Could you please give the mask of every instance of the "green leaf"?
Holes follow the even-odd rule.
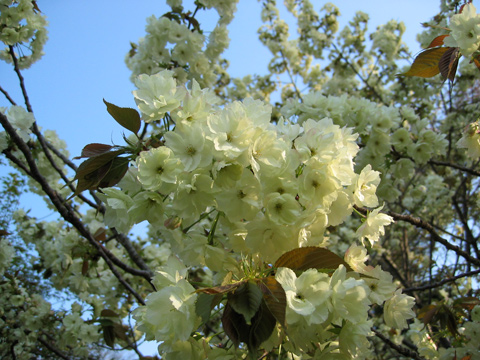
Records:
[[[336,336],[340,335],[342,328],[342,327],[337,325],[331,324],[335,327],[329,329],[328,331],[332,333],[338,335]]]
[[[449,48],[447,47],[438,47],[436,48],[432,48],[421,52],[415,59],[410,69],[405,73],[400,75],[409,76],[416,76],[424,78],[432,77],[440,73],[439,64],[440,60],[444,54]]]
[[[294,270],[303,271],[312,268],[319,269],[324,272],[327,269],[337,269],[340,265],[344,265],[350,272],[353,269],[339,256],[327,249],[318,247],[305,247],[303,248],[298,248],[290,251],[282,255],[275,263],[275,268],[286,267]]]
[[[268,308],[277,321],[285,328],[286,326],[285,318],[286,308],[286,296],[285,292],[280,283],[276,280],[274,276],[269,276],[258,281],[258,285],[263,294],[264,300]]]
[[[129,108],[122,108],[108,102],[105,99],[103,100],[107,107],[107,110],[109,113],[121,126],[134,133],[137,134],[140,128],[141,122],[139,113],[135,109]]]
[[[255,315],[259,308],[262,301],[263,295],[261,291],[257,285],[254,281],[248,281],[233,292],[228,294],[228,301],[230,305],[234,310],[236,312],[240,314],[244,317],[247,324],[251,326],[251,320]]]
[[[197,315],[201,317],[202,321],[202,323],[206,323],[209,319],[211,314],[212,307],[212,303],[214,299],[214,295],[210,295],[205,293],[200,293],[197,298],[195,305],[195,310]]]

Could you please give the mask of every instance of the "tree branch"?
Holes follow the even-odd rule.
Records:
[[[451,278],[448,278],[438,282],[431,284],[403,289],[403,292],[409,292],[420,291],[430,289],[441,286],[450,282],[453,282],[461,278],[475,275],[480,274],[480,268],[479,270],[471,271],[466,273],[460,274]]]
[[[145,279],[150,282],[150,273],[139,270],[132,269],[118,259],[108,251],[108,256],[105,248],[95,240],[90,232],[86,229],[81,221],[70,207],[66,206],[65,200],[60,197],[57,192],[52,189],[46,180],[39,171],[35,161],[27,145],[19,136],[4,114],[0,113],[0,122],[8,134],[23,154],[30,170],[32,179],[38,182],[61,216],[76,228],[79,233],[84,237],[94,246],[105,261],[111,270],[123,286],[143,305],[145,304],[143,299],[125,280],[117,270],[112,260],[113,258],[117,265],[126,271],[133,270],[136,276],[142,274]]]
[[[52,344],[47,341],[43,340],[39,335],[38,340],[39,342],[49,350],[59,357],[60,358],[67,360],[70,358],[58,349],[53,346]]]
[[[32,175],[27,167],[21,160],[16,157],[7,149],[2,152],[5,156],[23,171],[29,176],[31,177]]]
[[[433,226],[429,223],[419,218],[409,215],[399,214],[392,211],[387,211],[386,214],[390,216],[397,221],[404,221],[409,223],[417,227],[421,228],[425,230],[431,234],[433,240],[444,245],[447,249],[455,252],[466,259],[468,261],[477,266],[480,266],[480,260],[475,258],[463,250],[459,247],[449,242],[438,234]],[[356,210],[365,215],[368,213],[367,209],[354,206]]]
[[[2,92],[7,99],[12,105],[16,106],[16,105],[15,101],[11,98],[7,91],[5,90],[0,86],[0,92]]]
[[[372,330],[378,338],[379,338],[386,344],[390,347],[395,350],[399,353],[409,358],[411,358],[417,360],[424,360],[424,358],[419,356],[420,355],[416,352],[399,345],[396,344],[392,341],[379,332],[372,328]]]
[[[480,172],[472,169],[470,168],[463,167],[456,164],[451,163],[447,162],[437,161],[433,160],[429,160],[428,163],[430,164],[449,167],[454,168],[475,176],[480,176]]]

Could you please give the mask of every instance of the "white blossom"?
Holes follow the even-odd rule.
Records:
[[[467,3],[463,8],[462,12],[451,17],[449,23],[449,27],[451,31],[449,36],[444,39],[444,45],[451,47],[459,47],[462,55],[469,57],[476,51],[477,51],[480,45],[480,15],[476,13],[476,9],[473,3]]]
[[[379,237],[385,233],[384,226],[386,226],[393,222],[393,218],[390,216],[379,212],[383,209],[383,205],[368,214],[364,222],[358,229],[356,232],[356,235],[363,243],[365,238],[366,238],[373,244],[379,240]]]
[[[412,309],[415,302],[414,298],[410,296],[401,293],[401,289],[398,289],[392,297],[385,302],[384,307],[384,315],[385,323],[389,326],[400,330],[407,327],[407,320],[415,317],[416,316]]]

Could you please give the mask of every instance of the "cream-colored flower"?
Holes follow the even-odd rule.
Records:
[[[414,298],[410,296],[401,293],[401,288],[395,292],[395,293],[390,299],[385,302],[384,309],[384,315],[385,323],[389,326],[400,330],[407,327],[407,320],[415,317],[415,313],[413,312],[412,308],[415,302]]]
[[[480,45],[480,15],[476,13],[476,8],[472,3],[468,3],[463,8],[462,12],[451,17],[450,20],[449,26],[451,30],[450,35],[444,39],[444,45],[451,47],[459,47],[462,55],[469,57],[476,51],[477,51]]]
[[[373,244],[380,239],[378,238],[385,233],[384,226],[386,226],[393,222],[393,218],[387,215],[379,212],[383,209],[383,206],[374,210],[366,216],[368,217],[356,232],[356,235],[363,243],[365,238],[366,238]]]

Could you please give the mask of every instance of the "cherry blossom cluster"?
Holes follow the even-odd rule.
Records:
[[[188,18],[180,21],[180,13],[184,16],[189,14],[182,13],[183,9],[181,0],[168,2],[173,11],[160,17],[151,16],[147,19],[146,36],[138,41],[138,45],[134,45],[131,52],[126,57],[126,64],[132,72],[132,81],[140,74],[155,74],[164,69],[173,69],[177,78],[184,82],[194,79],[204,87],[212,87],[217,81],[218,74],[224,73],[219,57],[228,46],[229,42],[227,26],[233,18],[238,0],[222,1],[211,1],[204,0],[198,1],[197,7],[205,9],[215,9],[220,19],[214,29],[210,31],[208,36],[204,35],[202,29],[193,25]]]
[[[476,52],[477,52],[480,46],[480,14],[478,14],[475,7],[471,1],[463,6],[461,12],[452,16],[449,21],[450,34],[444,40],[444,45],[452,47],[458,47],[461,54],[467,57],[471,57]]]
[[[340,225],[352,214],[353,206],[374,208],[357,231],[356,238],[371,245],[377,241],[393,218],[381,213],[376,193],[381,176],[368,165],[355,174],[353,158],[358,154],[357,135],[349,128],[335,125],[330,118],[306,119],[297,125],[283,119],[276,124],[270,122],[271,108],[263,102],[250,99],[217,107],[218,100],[210,90],[202,89],[194,80],[190,90],[175,80],[171,71],[162,71],[155,75],[140,75],[136,82],[135,98],[144,120],[161,128],[162,140],[158,146],[141,152],[134,167],[118,189],[104,189],[107,208],[105,218],[106,224],[126,232],[135,223],[148,219],[156,233],[156,237],[166,240],[179,259],[173,258],[157,272],[154,281],[157,291],[147,297],[147,306],[139,308],[135,316],[140,329],[146,332],[148,338],[163,342],[161,348],[164,353],[177,352],[179,347],[191,350],[190,334],[199,326],[199,319],[195,312],[196,289],[188,282],[187,267],[199,267],[210,270],[209,282],[218,283],[230,272],[240,279],[246,276],[239,264],[246,255],[259,267],[273,262],[284,253],[295,248],[309,246],[329,246],[331,242],[326,235],[327,227]],[[346,259],[353,269],[368,274],[369,279],[355,278],[341,266],[331,277],[312,268],[298,277],[288,268],[279,269],[275,277],[287,293],[287,312],[289,351],[311,350],[311,343],[332,343],[327,352],[339,352],[349,357],[361,351],[367,353],[371,323],[368,319],[368,309],[373,304],[385,305],[385,321],[391,326],[402,329],[412,315],[413,298],[398,293],[390,275],[379,268],[369,268],[364,264],[367,259],[366,249],[351,238],[352,247]],[[336,326],[343,328],[339,337],[330,331]],[[159,125],[167,119],[173,121],[167,127]]]
[[[18,47],[19,49],[17,56],[20,70],[30,67],[35,62],[41,58],[43,54],[43,47],[47,39],[47,32],[46,28],[47,22],[44,15],[42,15],[36,5],[35,1],[29,0],[2,0],[0,3],[0,40],[8,47],[0,51],[0,59],[12,63],[12,58],[9,47]]]

